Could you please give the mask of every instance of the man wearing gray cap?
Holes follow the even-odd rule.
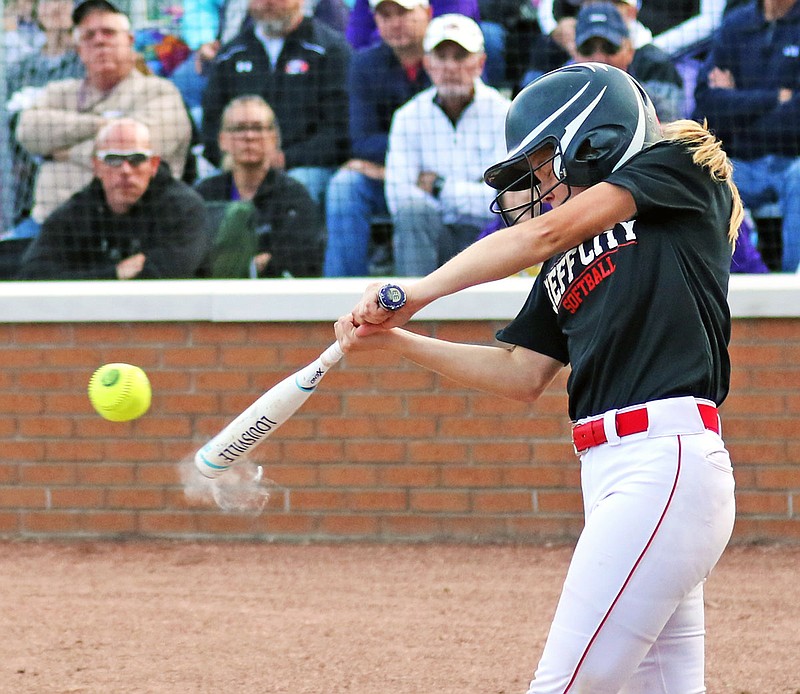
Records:
[[[493,159],[505,153],[504,123],[510,102],[496,90],[484,84],[480,78],[486,59],[482,32],[474,21],[462,15],[446,14],[435,18],[430,22],[424,38],[424,66],[434,85],[417,95],[395,113],[390,130],[386,166],[385,192],[394,225],[393,244],[396,275],[402,276],[422,276],[432,271],[475,240],[481,229],[491,221],[490,205],[493,195],[483,180],[483,172]]]

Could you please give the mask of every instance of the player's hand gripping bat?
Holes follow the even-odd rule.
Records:
[[[316,360],[271,388],[195,454],[194,463],[200,473],[207,478],[217,478],[271,434],[292,415],[307,400],[325,373],[343,357],[343,352],[336,341],[322,353]],[[376,302],[386,311],[396,311],[406,303],[406,292],[395,284],[385,284],[377,290]]]
[[[195,454],[194,463],[201,474],[208,478],[217,478],[270,435],[299,409],[310,396],[326,372],[342,358],[343,352],[336,341],[314,361],[277,384],[263,394],[247,409],[238,416]]]

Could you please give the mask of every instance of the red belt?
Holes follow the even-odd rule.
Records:
[[[605,431],[603,418],[601,417],[575,426],[572,430],[572,438],[576,452],[581,452],[593,447],[603,444],[608,441]],[[617,436],[622,437],[647,431],[649,422],[647,407],[639,408],[617,413],[615,417]],[[714,406],[697,402],[698,409],[706,429],[719,433],[718,409]]]

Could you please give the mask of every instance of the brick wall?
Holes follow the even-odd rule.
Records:
[[[0,323],[0,536],[8,538],[55,537],[138,537],[312,539],[513,541],[534,542],[576,537],[582,525],[578,464],[569,444],[563,377],[533,406],[469,391],[389,355],[353,355],[332,370],[306,405],[255,452],[277,487],[264,514],[257,517],[223,512],[185,497],[179,470],[199,446],[272,384],[311,360],[331,341],[330,323],[188,322]],[[731,353],[735,364],[732,394],[723,409],[725,437],[735,459],[739,513],[735,540],[800,540],[800,318],[736,319]],[[84,391],[94,367],[109,361],[128,361],[146,369],[155,391],[150,413],[133,423],[109,423],[93,413]],[[449,339],[488,342],[502,322],[485,321],[421,322],[414,328]]]

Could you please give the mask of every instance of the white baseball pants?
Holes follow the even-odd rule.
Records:
[[[704,624],[703,583],[721,555],[732,533],[735,511],[733,475],[729,455],[719,435],[702,427],[694,397],[648,402],[649,431],[620,438],[609,436],[610,442],[587,450],[580,457],[586,523],[574,553],[547,641],[528,694],[704,694]]]

